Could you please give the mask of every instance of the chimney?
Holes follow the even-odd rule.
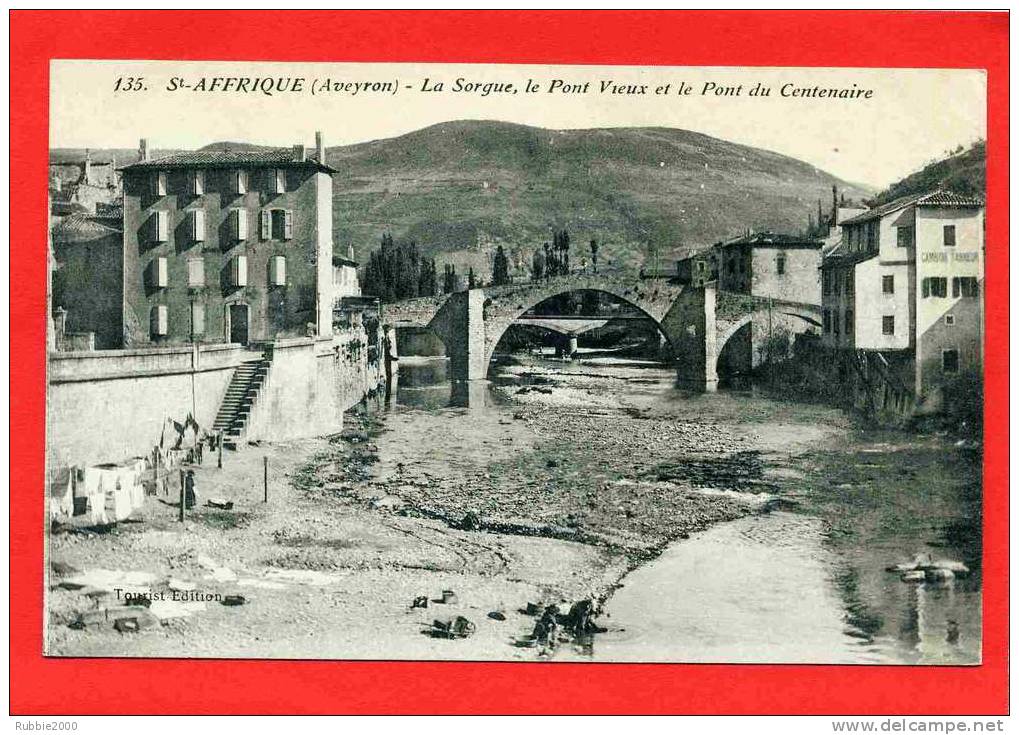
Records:
[[[348,244],[348,259],[352,261],[355,261],[355,256],[354,249],[352,243]]]
[[[139,161],[146,161],[150,160],[150,157],[147,139],[141,138],[139,144]]]
[[[315,135],[317,159],[319,163],[324,165],[326,164],[325,157],[325,147],[323,135],[321,131],[316,131]]]
[[[90,151],[87,147],[85,150],[85,156],[83,166],[83,177],[86,184],[92,184]]]
[[[295,160],[299,162],[306,162],[306,155],[305,148],[303,144],[293,144],[293,155]]]

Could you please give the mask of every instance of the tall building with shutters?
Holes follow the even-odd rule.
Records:
[[[983,367],[984,205],[980,199],[944,191],[935,191],[899,198],[841,222],[842,241],[822,262],[823,340],[828,347],[878,353],[919,399],[963,375],[980,376]]]
[[[121,169],[123,180],[124,294],[124,346],[202,342],[255,343],[296,336],[329,336],[332,332],[333,284],[332,183],[333,169],[324,163],[324,146],[321,134],[316,134],[316,151],[310,152],[302,145],[279,149],[201,150],[151,159],[146,140],[140,142],[139,161]]]

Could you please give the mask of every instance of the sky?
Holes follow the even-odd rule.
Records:
[[[148,138],[150,148],[194,148],[225,140],[281,146],[313,142],[315,131],[322,131],[329,146],[393,137],[440,122],[462,119],[500,120],[554,129],[645,126],[682,128],[799,158],[847,181],[883,188],[956,148],[986,136],[986,76],[982,70],[669,67],[133,61],[54,60],[51,64],[51,147],[136,149],[140,138]],[[204,78],[207,88],[215,77],[258,79],[302,80],[300,91],[275,93],[197,90]],[[781,95],[786,90],[834,89],[869,90],[871,95],[845,99]],[[472,84],[512,84],[516,92],[454,90],[457,78]],[[368,82],[389,85],[382,91],[324,90],[326,79],[334,86]],[[644,85],[645,94],[602,92],[603,82],[632,92]],[[767,96],[749,94],[758,83],[771,91]],[[536,92],[524,91],[529,79],[538,87]]]

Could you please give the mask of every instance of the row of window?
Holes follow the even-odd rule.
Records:
[[[846,247],[852,252],[866,250],[871,251],[875,251],[879,248],[880,234],[879,220],[874,220],[860,225],[851,226],[844,229],[844,239]]]
[[[267,209],[259,212],[260,236],[262,240],[289,240],[293,238],[293,211],[282,209]],[[230,209],[228,215],[231,236],[234,240],[241,241],[248,239],[249,230],[248,225],[249,215],[247,209]],[[206,241],[206,214],[204,210],[187,210],[189,236],[192,242],[198,243]],[[167,242],[169,238],[170,212],[166,210],[155,211],[151,219],[152,237],[155,242]]]
[[[160,256],[153,259],[149,265],[149,284],[155,288],[167,288],[169,284],[169,266],[167,257]],[[248,258],[244,255],[238,255],[230,259],[230,285],[234,287],[243,287],[248,285]],[[187,265],[187,286],[191,288],[205,287],[206,283],[204,258],[188,258]],[[286,259],[284,255],[270,256],[269,263],[268,285],[273,286],[286,286]]]
[[[168,332],[168,307],[162,304],[152,306],[150,313],[150,333],[153,338],[166,336]],[[193,301],[190,305],[191,323],[191,335],[196,336],[205,335],[205,304]]]
[[[839,334],[839,320],[833,317],[832,313],[826,309],[823,314],[824,332],[829,333]],[[895,333],[895,315],[882,315],[882,334],[888,336],[893,336]],[[845,330],[847,335],[851,334],[853,327],[852,323],[853,319],[853,313],[850,309],[845,312]],[[944,324],[947,326],[954,326],[955,322],[955,316],[951,314],[947,314],[944,318]]]
[[[928,277],[921,280],[921,294],[923,298],[945,298],[948,294],[948,279],[944,277]],[[969,298],[974,298],[978,296],[979,289],[977,277],[952,277],[952,298],[958,298],[962,297]]]
[[[287,192],[287,169],[265,169],[262,175],[264,188],[272,193],[281,194]],[[244,194],[251,190],[252,180],[258,178],[252,176],[248,170],[239,169],[230,172],[229,177],[230,185],[229,192],[235,194]],[[206,192],[205,171],[200,169],[187,172],[185,193],[196,196],[204,195]],[[171,193],[168,183],[169,179],[166,171],[157,171],[150,178],[150,193],[156,196],[165,196]]]
[[[822,287],[825,294],[833,293],[837,295],[841,293],[843,285],[847,294],[853,294],[854,280],[852,271],[846,272],[844,280],[835,274],[825,271],[822,276]],[[978,282],[976,277],[952,277],[952,298],[967,297],[976,297],[978,293]],[[921,280],[921,293],[924,298],[933,297],[947,297],[948,290],[946,277],[929,277]],[[890,274],[881,276],[882,294],[895,294],[895,276]]]
[[[823,331],[826,333],[840,334],[840,321],[837,316],[827,309],[823,310]],[[845,310],[844,320],[845,330],[847,335],[852,333],[854,314],[852,310]]]
[[[851,269],[842,274],[841,272],[834,272],[827,270],[822,271],[822,289],[824,294],[832,293],[838,295],[844,291],[847,295],[853,295],[855,284],[855,272]]]
[[[875,220],[864,225],[847,228],[847,246],[850,251],[878,251],[880,240],[880,232],[879,223]],[[898,226],[896,230],[896,246],[902,248],[911,248],[915,245],[914,226]],[[942,231],[942,247],[956,247],[956,225],[944,225]]]

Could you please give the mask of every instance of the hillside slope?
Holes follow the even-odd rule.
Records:
[[[553,229],[567,228],[574,243],[586,243],[593,237],[605,244],[601,258],[632,266],[642,263],[650,240],[664,253],[711,243],[744,229],[801,230],[820,199],[827,207],[833,183],[853,199],[869,193],[798,160],[684,130],[655,128],[556,131],[498,122],[460,121],[435,125],[400,137],[327,150],[328,163],[339,170],[334,187],[334,219],[339,244],[354,243],[359,254],[374,246],[383,230],[417,241],[426,254],[463,249],[489,251],[499,242],[526,255],[550,237]]]
[[[496,245],[504,244],[513,262],[524,264],[554,229],[566,228],[578,247],[595,237],[601,243],[600,262],[634,268],[644,262],[651,241],[665,262],[679,252],[715,242],[747,228],[799,232],[821,201],[827,209],[833,183],[853,200],[874,194],[793,158],[680,129],[622,128],[559,131],[491,121],[457,121],[435,125],[399,137],[327,149],[327,162],[339,171],[334,180],[334,224],[336,246],[344,251],[352,243],[360,260],[376,247],[383,232],[417,241],[424,255],[449,254],[442,259],[476,264],[482,271]],[[80,156],[80,151],[53,150],[54,160]],[[245,143],[216,143],[206,147],[255,148]],[[118,163],[133,160],[129,151],[116,151]],[[99,160],[108,152],[93,150],[93,159]]]
[[[876,206],[901,197],[931,191],[939,188],[949,190],[959,194],[984,197],[986,190],[986,142],[980,141],[968,149],[934,162],[894,184],[874,198],[872,204]]]

